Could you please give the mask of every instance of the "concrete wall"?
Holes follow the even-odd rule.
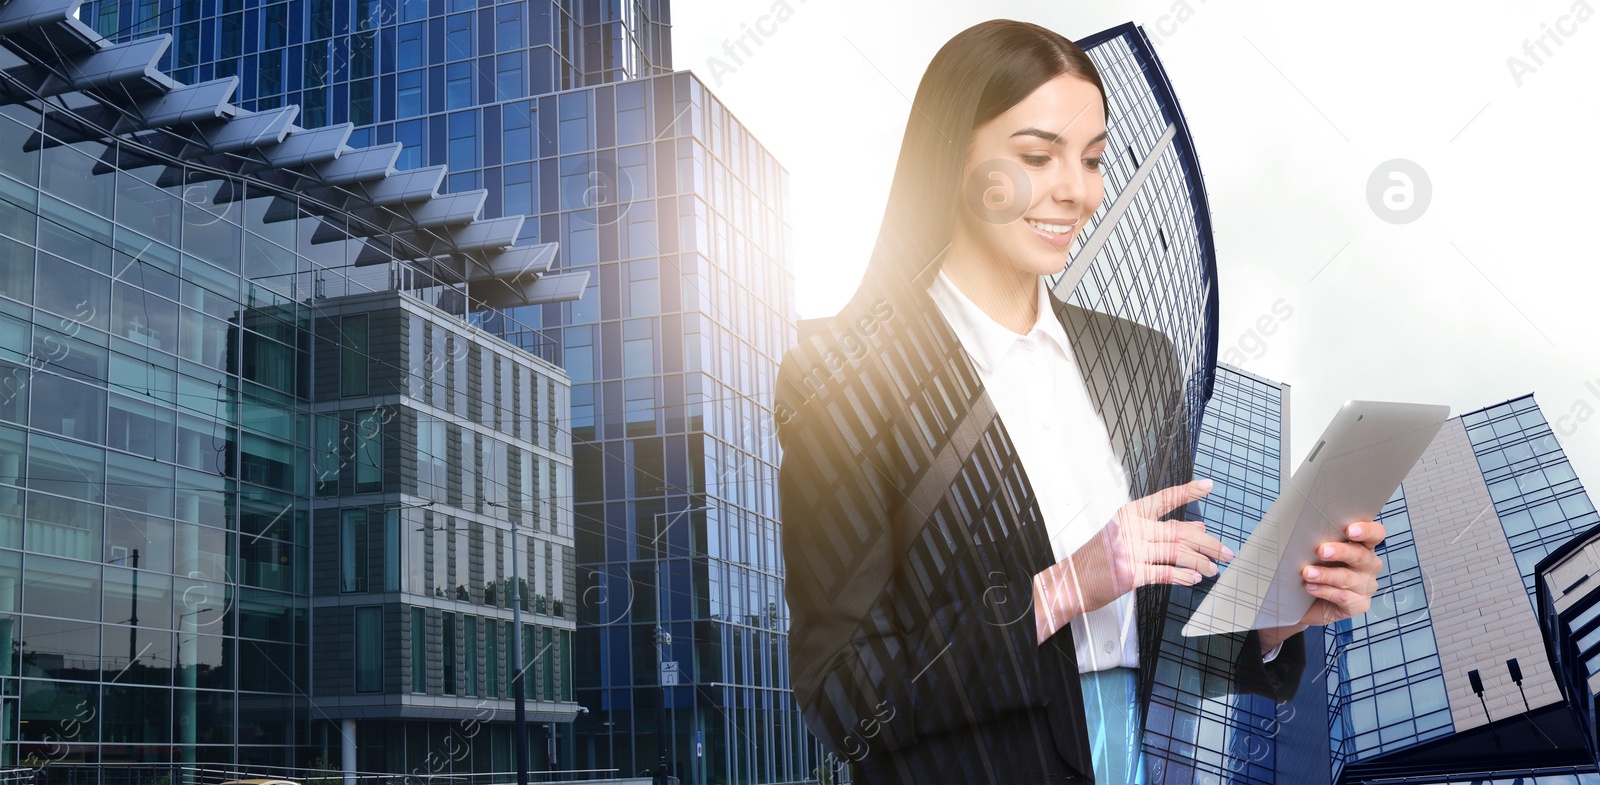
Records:
[[[1518,658],[1528,703],[1534,709],[1562,701],[1546,656],[1538,622],[1460,418],[1448,420],[1403,483],[1455,729],[1458,733],[1487,723],[1482,705],[1470,686],[1467,670],[1479,669],[1490,716],[1496,720],[1524,712],[1522,698],[1506,667],[1507,658]]]

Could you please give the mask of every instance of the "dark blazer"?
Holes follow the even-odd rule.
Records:
[[[783,357],[776,386],[775,413],[782,452],[779,478],[792,687],[810,730],[839,758],[851,762],[857,784],[1090,782],[1092,765],[1071,629],[1065,626],[1042,645],[1036,641],[1031,578],[1055,562],[1030,480],[970,358],[925,291],[888,298],[863,287],[842,311]],[[1131,321],[1063,303],[1052,294],[1051,303],[1068,336],[1094,402],[1137,498],[1191,479],[1189,401],[1199,404],[1166,335]],[[1209,636],[1189,644],[1214,672],[1233,674],[1236,689],[1287,701],[1297,688],[1305,663],[1303,635],[1293,636],[1273,661],[1263,666],[1256,633]],[[1156,585],[1137,588],[1142,701],[1147,705],[1173,587]]]

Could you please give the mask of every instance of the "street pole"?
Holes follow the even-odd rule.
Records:
[[[658,679],[661,684],[661,693],[657,711],[657,723],[658,765],[653,785],[669,785],[667,750],[665,738],[667,689],[664,676],[665,646],[671,642],[670,634],[665,631],[661,623],[664,612],[661,594],[660,547],[659,533],[655,557],[655,576],[657,591],[657,614],[658,618],[653,637],[658,649]]]
[[[671,644],[672,638],[662,625],[668,606],[661,577],[660,560],[665,546],[662,540],[663,530],[660,522],[663,517],[671,515],[673,523],[680,516],[690,512],[705,511],[708,507],[695,508],[691,507],[674,513],[657,513],[653,515],[657,529],[655,540],[655,575],[657,594],[657,624],[653,635],[658,651],[658,679],[661,685],[661,693],[657,715],[658,769],[653,781],[654,785],[669,785],[676,782],[676,778],[669,776],[666,735],[667,715],[666,706],[668,691],[665,679],[666,646]]]
[[[529,752],[527,744],[525,696],[523,685],[525,666],[522,642],[523,630],[521,619],[522,598],[523,592],[520,577],[520,562],[522,554],[518,546],[518,527],[514,521],[511,530],[511,541],[513,552],[513,590],[515,597],[513,608],[514,631],[513,636],[513,657],[516,665],[511,684],[514,694],[514,732],[516,737],[514,743],[518,785],[529,785]]]

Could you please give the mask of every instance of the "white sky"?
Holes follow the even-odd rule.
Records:
[[[674,67],[694,71],[790,172],[798,313],[803,318],[831,315],[853,294],[873,245],[912,97],[928,61],[944,41],[972,24],[997,16],[1032,21],[1075,39],[1132,20],[1152,37],[1189,122],[1211,203],[1220,275],[1220,356],[1264,377],[1291,383],[1292,467],[1346,398],[1447,403],[1454,416],[1532,391],[1579,475],[1600,502],[1600,350],[1596,344],[1600,283],[1594,240],[1599,221],[1596,74],[1600,72],[1600,20],[1563,0],[1528,5],[1365,2],[1329,6],[1217,0],[1073,3],[1021,0],[786,0],[793,17],[772,27],[770,0],[676,0],[672,3]],[[1401,225],[1380,220],[1367,200],[1367,181],[1381,163],[1398,158],[1416,162],[1431,180],[1432,202],[1417,220]],[[723,54],[724,44],[758,28],[772,31],[740,66]],[[1518,86],[1507,63],[1514,56],[1530,66]],[[736,68],[718,84],[710,57]],[[1249,335],[1261,317],[1269,318],[1272,335]],[[1538,52],[1541,35],[1552,53]]]

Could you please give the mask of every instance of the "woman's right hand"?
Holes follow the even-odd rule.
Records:
[[[1205,576],[1216,576],[1219,571],[1213,560],[1230,561],[1235,554],[1205,530],[1204,521],[1160,521],[1162,516],[1209,493],[1213,482],[1203,479],[1165,489],[1121,506],[1107,525],[1069,557],[1033,577],[1037,640],[1041,644],[1075,617],[1105,606],[1137,587],[1154,583],[1195,585]]]

